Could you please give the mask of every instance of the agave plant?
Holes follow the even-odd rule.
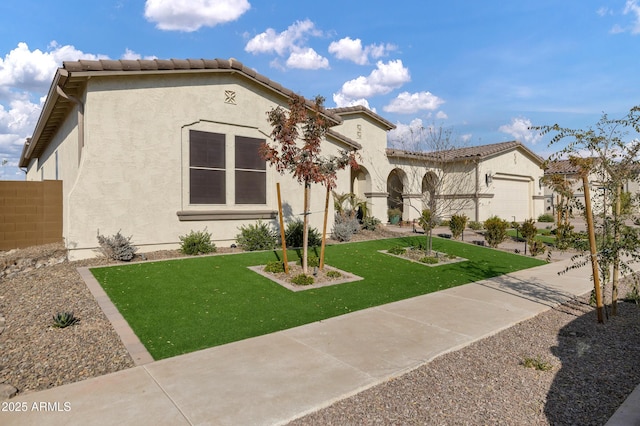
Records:
[[[75,317],[73,312],[60,312],[53,316],[53,326],[59,328],[64,328],[75,324],[80,320]]]

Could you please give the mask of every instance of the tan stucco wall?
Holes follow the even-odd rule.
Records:
[[[227,134],[227,147],[232,146],[234,135],[267,138],[270,131],[265,112],[279,104],[286,105],[286,99],[262,91],[261,87],[242,79],[225,76],[213,83],[205,77],[135,77],[125,85],[113,79],[93,78],[88,82],[85,109],[85,144],[80,171],[68,192],[67,243],[72,258],[92,256],[97,245],[96,234],[112,235],[120,231],[144,252],[161,248],[177,247],[180,235],[207,228],[219,246],[233,243],[240,225],[255,222],[254,220],[180,221],[176,212],[186,210],[246,211],[277,210],[275,183],[281,182],[283,201],[294,216],[302,212],[303,198],[302,187],[288,175],[281,176],[270,167],[267,174],[267,205],[254,206],[229,204],[220,206],[190,206],[188,202],[188,161],[185,157],[188,129],[197,129]],[[320,229],[322,225],[325,189],[315,184],[311,201],[311,224]],[[339,191],[349,192],[349,170],[339,174]],[[326,141],[323,153],[337,153],[337,145]],[[224,91],[235,91],[235,104],[224,102],[230,94]],[[233,165],[233,149],[227,149],[227,164]],[[227,173],[227,181],[234,181],[232,167]],[[70,136],[64,142],[72,147],[74,141]],[[227,185],[227,191],[233,193],[233,185]],[[65,160],[65,167],[74,162]],[[331,214],[329,229],[334,220]]]

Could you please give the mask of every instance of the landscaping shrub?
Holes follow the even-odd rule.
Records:
[[[378,219],[374,217],[364,217],[362,220],[362,229],[373,231],[375,231],[381,223],[382,222]]]
[[[431,256],[427,256],[419,259],[419,260],[421,263],[430,264],[437,264],[439,261],[440,260],[436,257]]]
[[[242,249],[247,251],[268,250],[275,248],[278,241],[276,232],[272,229],[270,225],[259,220],[256,224],[251,224],[239,227],[240,233],[235,237],[238,244]]]
[[[303,232],[304,224],[302,220],[298,219],[288,223],[285,232],[285,239],[287,247],[292,248],[299,248],[303,246]],[[316,228],[310,227],[308,229],[308,247],[317,247],[321,245],[321,236]]]
[[[406,253],[406,249],[402,247],[392,247],[391,249],[387,250],[388,253],[396,255],[403,255]]]
[[[75,317],[73,312],[62,312],[57,314],[53,316],[53,326],[57,328],[65,328],[72,325],[76,324],[79,320]]]
[[[545,252],[546,248],[546,245],[541,241],[535,239],[531,239],[528,244],[531,256],[536,256]]]
[[[467,215],[462,214],[460,215],[453,215],[450,220],[448,226],[451,231],[453,238],[458,239],[462,234],[466,226],[468,219]]]
[[[181,252],[188,255],[196,255],[209,253],[217,251],[216,250],[215,244],[211,242],[211,233],[206,232],[206,228],[204,231],[190,231],[190,233],[184,236],[179,236],[181,243]]]
[[[307,260],[307,266],[310,267],[319,267],[319,258],[316,256],[312,255],[308,255]],[[297,264],[301,266],[302,264],[302,258],[298,259]]]
[[[314,278],[311,276],[303,274],[299,274],[291,279],[291,282],[297,285],[310,285],[314,283]]]
[[[284,265],[285,264],[281,261],[274,260],[269,262],[265,265],[264,270],[265,272],[276,273],[281,273],[285,271]]]
[[[334,270],[330,270],[326,272],[326,276],[329,278],[338,278],[342,277],[342,274],[339,272]]]
[[[486,231],[484,236],[489,246],[495,248],[502,242],[507,238],[507,229],[509,225],[507,221],[500,218],[496,216],[492,216],[484,222],[484,227]]]
[[[341,241],[350,241],[352,236],[360,230],[360,225],[356,217],[353,217],[349,215],[341,214],[336,214],[335,219],[334,225],[332,231],[333,236],[336,240]]]
[[[538,218],[538,222],[554,222],[555,220],[553,215],[548,213],[544,213],[546,214],[541,214]]]
[[[130,243],[131,237],[126,238],[118,231],[116,234],[110,237],[98,234],[97,237],[102,253],[108,258],[121,261],[130,261],[134,256],[138,248]]]
[[[481,222],[475,221],[469,221],[468,226],[471,229],[475,231],[477,231],[483,229],[483,226]]]

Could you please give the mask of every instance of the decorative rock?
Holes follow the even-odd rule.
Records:
[[[17,394],[18,390],[14,387],[10,385],[6,384],[0,384],[0,399],[7,399],[11,398]]]

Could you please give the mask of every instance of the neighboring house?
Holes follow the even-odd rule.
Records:
[[[32,137],[26,141],[19,164],[27,170],[27,180],[63,180],[63,235],[72,260],[96,255],[97,233],[111,236],[119,230],[143,251],[177,247],[180,235],[207,228],[218,245],[232,244],[240,226],[260,220],[276,222],[277,212],[276,183],[280,183],[286,221],[299,217],[303,209],[303,188],[289,174],[281,175],[259,157],[258,147],[271,136],[266,112],[278,106],[286,107],[293,93],[235,60],[111,60],[66,62],[57,71]],[[324,110],[331,127],[322,150],[326,156],[345,149],[359,150],[361,168],[338,172],[336,193],[352,192],[367,200],[371,214],[386,223],[388,207],[400,202],[405,220],[417,218],[430,188],[423,183],[435,170],[429,154],[387,150],[387,132],[396,126],[363,106]],[[483,220],[492,215],[519,220],[537,216],[543,211],[541,159],[517,141],[448,151],[447,164],[453,165],[454,175],[474,182],[470,192],[440,194],[444,198],[460,198],[472,203],[463,210],[473,220]],[[324,187],[313,185],[311,201],[311,225],[321,230],[325,195]]]

